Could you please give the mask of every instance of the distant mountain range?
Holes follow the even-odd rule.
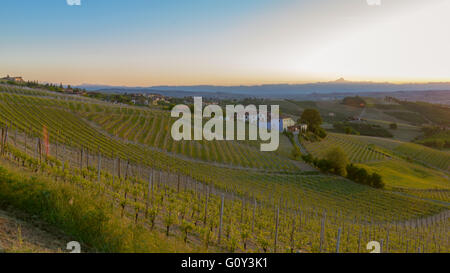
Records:
[[[302,98],[309,94],[336,94],[387,93],[402,91],[445,91],[450,90],[450,82],[422,83],[409,83],[397,84],[386,82],[352,82],[341,78],[335,81],[300,84],[275,84],[244,86],[224,86],[204,85],[182,86],[161,86],[139,87],[110,86],[102,85],[89,85],[89,84],[77,86],[92,91],[122,93],[160,93],[164,95],[178,97],[198,95],[198,96],[219,97],[252,97],[275,98]]]

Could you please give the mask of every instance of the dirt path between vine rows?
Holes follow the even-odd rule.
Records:
[[[0,209],[0,253],[57,253],[68,252],[65,247],[69,241],[68,237],[58,230],[39,220],[35,217],[31,217],[25,214],[11,209],[5,210]]]

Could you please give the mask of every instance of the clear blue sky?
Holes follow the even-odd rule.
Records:
[[[0,12],[0,60],[0,74],[16,74],[35,80],[73,83],[96,83],[134,85],[180,84],[250,84],[274,82],[299,82],[330,79],[341,77],[357,80],[390,80],[401,81],[450,80],[448,65],[450,58],[448,51],[449,0],[381,0],[381,6],[369,6],[365,0],[130,0],[81,0],[81,6],[69,6],[65,0],[2,0]]]
[[[125,35],[136,35],[143,34],[149,37],[163,33],[182,35],[187,32],[193,33],[199,31],[214,32],[217,28],[221,28],[238,21],[252,13],[256,13],[269,8],[279,6],[274,1],[266,0],[128,0],[82,0],[80,6],[69,6],[65,0],[2,0],[0,13],[3,32],[5,30],[7,36],[21,41],[36,37],[47,38],[57,35],[76,40],[81,39],[90,39],[97,40],[110,34]]]

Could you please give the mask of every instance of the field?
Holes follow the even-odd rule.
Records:
[[[450,151],[450,130],[447,130],[430,135],[426,135],[420,138],[415,142],[417,143],[426,146],[439,149],[440,150]]]
[[[396,158],[392,160],[388,161],[375,162],[364,164],[372,170],[383,174],[384,179],[387,184],[392,187],[400,187],[412,189],[449,189],[449,185],[448,180],[444,173],[420,165]]]
[[[373,172],[381,174],[388,188],[394,191],[410,191],[412,195],[425,197],[424,193],[436,192],[439,193],[450,190],[450,185],[448,175],[450,160],[450,153],[436,150],[421,145],[383,138],[338,134],[330,133],[326,139],[320,142],[303,142],[308,151],[316,157],[324,157],[326,153],[331,147],[338,146],[343,148],[351,162],[357,163]],[[448,202],[447,195],[437,195],[439,200]]]
[[[341,243],[341,251],[361,251],[361,239],[367,240],[374,236],[390,242],[389,248],[384,250],[390,252],[415,251],[418,245],[423,248],[427,241],[427,251],[440,251],[441,245],[431,239],[429,228],[441,229],[440,225],[436,226],[441,216],[430,218],[421,216],[435,214],[444,208],[436,204],[376,190],[335,178],[318,175],[307,175],[291,176],[275,175],[265,176],[254,173],[246,180],[234,183],[261,190],[252,197],[238,193],[233,186],[221,190],[219,185],[206,185],[186,177],[154,170],[142,169],[137,166],[127,166],[128,173],[114,176],[114,164],[109,164],[108,158],[101,158],[102,165],[100,176],[94,167],[80,169],[67,167],[77,164],[67,164],[64,173],[55,159],[49,159],[38,169],[55,180],[76,185],[86,190],[111,197],[116,211],[142,224],[152,226],[161,233],[165,230],[165,226],[169,224],[168,235],[177,238],[183,238],[183,227],[190,224],[192,229],[188,240],[195,244],[196,235],[202,239],[206,249],[232,251],[279,251],[283,252],[292,250],[333,252],[336,246],[337,233],[344,232],[346,240]],[[11,157],[21,165],[34,169],[38,161],[25,160],[24,155],[11,147]],[[219,197],[225,198],[223,220],[224,224],[222,236],[223,243],[217,243],[221,202]],[[414,234],[419,231],[424,241],[408,240],[404,234]],[[272,245],[274,232],[278,232],[276,245]],[[90,161],[93,166],[98,166],[94,155]],[[240,175],[236,172],[228,177],[233,180],[232,175]],[[318,235],[325,233],[322,241]],[[278,229],[274,230],[276,218]],[[416,219],[410,223],[408,219]]]
[[[154,244],[158,238],[167,237],[176,242],[185,242],[186,246],[166,251],[278,252],[364,252],[367,241],[375,239],[385,241],[384,252],[449,252],[447,236],[449,206],[447,201],[448,178],[438,179],[442,172],[436,169],[429,178],[408,184],[407,179],[396,184],[393,178],[387,190],[379,190],[354,183],[346,179],[300,168],[298,164],[288,157],[288,141],[283,138],[280,152],[265,154],[258,151],[257,145],[245,142],[220,143],[173,142],[167,133],[171,123],[167,113],[135,107],[109,104],[81,97],[0,86],[0,121],[3,129],[8,135],[2,157],[10,173],[34,173],[39,179],[45,177],[51,181],[51,185],[68,185],[90,193],[93,198],[102,198],[109,212],[133,224],[140,232],[153,234],[150,244]],[[376,168],[386,168],[392,162],[405,165],[403,142],[376,138],[331,134],[321,143],[305,143],[306,149],[319,157],[329,146],[341,145],[353,162]],[[49,155],[45,153],[43,130],[49,132]],[[442,154],[436,154],[431,164],[443,167]],[[420,171],[429,171],[428,167],[410,161],[408,168],[414,166]],[[425,191],[438,188],[441,192]],[[421,153],[431,154],[427,149]]]
[[[174,119],[170,118],[167,112],[159,112],[155,111],[114,108],[107,108],[101,109],[92,107],[87,109],[85,108],[81,110],[88,120],[97,124],[107,132],[112,135],[131,142],[142,144],[175,154],[182,155],[192,158],[208,162],[215,162],[239,166],[246,168],[256,168],[282,170],[296,170],[295,166],[286,158],[281,157],[273,153],[263,153],[259,151],[257,147],[252,147],[241,142],[219,141],[173,141],[170,133],[170,129]]]
[[[361,163],[384,160],[388,158],[389,155],[376,148],[373,144],[366,143],[357,136],[353,136],[331,133],[330,133],[325,140],[318,142],[305,142],[306,149],[316,157],[324,157],[327,152],[331,147],[338,146],[342,147],[347,154],[350,161],[354,163]]]
[[[424,164],[449,172],[450,170],[450,152],[440,151],[420,145],[415,144],[411,143],[406,143],[398,146],[395,151],[407,157]]]

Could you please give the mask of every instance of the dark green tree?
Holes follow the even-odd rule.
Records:
[[[377,173],[373,173],[370,177],[370,185],[375,188],[381,189],[384,188],[385,185],[383,181],[382,180],[382,176]]]
[[[341,147],[337,146],[332,148],[328,151],[326,155],[326,159],[329,163],[331,167],[331,171],[336,174],[342,176],[346,176],[347,172],[346,168],[349,162],[348,158],[346,154]]]
[[[299,123],[302,123],[307,124],[309,128],[319,127],[322,123],[323,121],[321,116],[319,112],[315,109],[305,109],[301,116],[300,120],[299,118]]]

